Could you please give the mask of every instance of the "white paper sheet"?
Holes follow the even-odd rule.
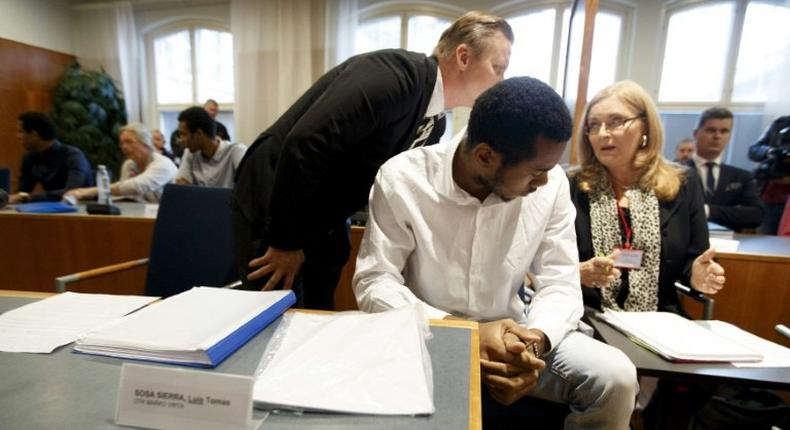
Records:
[[[90,294],[67,292],[23,306],[0,315],[0,351],[13,352],[50,353],[60,346],[70,343],[90,331],[113,321],[158,299],[157,297]]]
[[[425,323],[420,307],[410,306],[378,314],[350,313],[323,315],[294,313],[274,355],[265,365],[255,384],[253,395],[256,405],[266,407],[281,407],[299,410],[328,411],[365,414],[400,415],[431,414],[434,410],[430,359],[423,340]]]
[[[738,248],[740,242],[738,240],[714,237],[710,237],[710,246],[714,248],[718,252],[725,253],[729,253],[736,252]]]
[[[790,349],[769,341],[739,328],[733,325],[722,321],[713,320],[711,321],[696,321],[696,323],[705,327],[719,335],[739,343],[762,354],[764,359],[759,362],[737,362],[731,363],[737,367],[790,367]]]

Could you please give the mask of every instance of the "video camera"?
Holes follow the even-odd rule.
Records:
[[[749,158],[753,161],[760,163],[755,170],[755,178],[759,181],[767,181],[786,177],[790,175],[790,116],[784,116],[775,120],[766,130],[757,142],[750,147],[749,152]]]

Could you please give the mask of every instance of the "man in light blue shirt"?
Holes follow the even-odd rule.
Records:
[[[183,143],[187,149],[182,160],[176,179],[177,184],[191,184],[200,186],[232,188],[236,171],[247,149],[245,145],[222,140],[217,135],[217,128],[216,123],[205,109],[196,106],[186,109],[179,114],[179,131]]]

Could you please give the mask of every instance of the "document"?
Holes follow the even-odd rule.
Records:
[[[420,304],[375,314],[349,312],[327,315],[320,315],[297,312],[288,314],[275,335],[263,358],[253,392],[256,407],[268,409],[290,409],[300,411],[326,411],[359,414],[402,415],[421,415],[434,413],[431,363],[424,341],[428,328]]]
[[[90,331],[113,321],[158,299],[157,297],[111,295],[101,294],[87,294],[66,292],[12,310],[0,315],[0,351],[11,352],[50,353],[60,346],[73,342]]]
[[[89,333],[77,341],[74,351],[83,353],[202,367],[214,367],[243,345],[296,302],[293,291],[246,291],[207,287],[196,287],[176,295]]]
[[[600,318],[624,333],[636,343],[673,362],[753,362],[763,360],[763,355],[749,346],[722,336],[692,321],[673,313],[665,312],[623,312],[605,311]]]
[[[712,320],[710,321],[696,321],[694,322],[710,330],[718,335],[739,343],[763,355],[763,360],[758,362],[738,362],[732,364],[737,367],[790,367],[790,349],[778,344],[774,343],[741,329],[733,324],[721,321]]]

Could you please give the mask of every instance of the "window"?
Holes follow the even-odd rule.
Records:
[[[738,102],[761,102],[766,100],[767,96],[766,81],[782,72],[780,68],[786,54],[790,49],[790,8],[763,3],[749,3],[746,12],[744,25],[738,51],[738,59],[734,79],[732,100]]]
[[[733,3],[722,3],[699,7],[673,14],[669,20],[659,94],[659,100],[663,102],[672,102],[692,100],[697,101],[712,102],[720,100],[724,80],[725,66],[731,30]]]
[[[155,35],[151,41],[154,81],[154,98],[159,118],[159,127],[167,134],[172,133],[177,127],[177,116],[180,111],[192,105],[203,105],[208,98],[216,100],[220,104],[221,112],[217,119],[228,127],[229,133],[233,136],[233,122],[232,111],[234,100],[234,76],[232,35],[224,30],[199,26],[190,26],[185,29],[182,25],[180,29],[161,32]]]
[[[507,77],[526,75],[542,80],[561,92],[564,81],[564,73],[570,15],[570,11],[564,4],[507,18],[514,31],[515,40]],[[588,90],[588,97],[592,97],[598,91],[616,80],[620,60],[621,38],[625,13],[611,10],[599,10],[596,16]],[[581,50],[581,38],[572,41],[570,58],[579,58]],[[574,33],[581,36],[584,23],[584,16],[574,20]],[[579,64],[575,61],[571,64],[568,76],[579,76]]]
[[[401,12],[388,15],[380,16],[362,20],[357,28],[355,40],[355,53],[360,53],[389,48],[401,48],[430,55],[443,31],[451,24],[452,20],[446,17],[424,14],[405,12]]]
[[[709,4],[682,7],[669,12],[669,16],[659,92],[659,102],[715,103],[727,105],[733,103],[763,103],[768,95],[767,83],[771,79],[776,79],[785,54],[790,47],[790,9],[777,2],[740,0],[734,0]]]

